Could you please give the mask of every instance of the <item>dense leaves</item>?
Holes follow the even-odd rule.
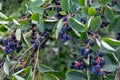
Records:
[[[119,68],[118,68],[120,60],[119,50],[120,48],[120,13],[119,15],[120,9],[120,0],[24,0],[18,1],[20,0],[15,0],[7,1],[3,0],[0,4],[1,9],[0,14],[0,75],[0,80],[58,80],[113,80],[115,76],[116,72]]]

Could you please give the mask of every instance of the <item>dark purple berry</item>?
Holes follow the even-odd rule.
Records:
[[[67,18],[66,15],[63,19],[63,21],[67,21]]]
[[[100,51],[99,53],[98,51],[98,56],[101,57],[103,57],[103,53]]]
[[[6,39],[3,40],[3,45],[8,45],[8,40]]]
[[[94,44],[94,42],[92,41],[88,44],[91,46],[95,45]]]
[[[92,61],[92,65],[96,66],[97,64],[97,62],[96,61]]]

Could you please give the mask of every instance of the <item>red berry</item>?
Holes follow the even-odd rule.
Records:
[[[81,62],[77,62],[77,66],[81,66]]]
[[[2,50],[5,51],[7,49],[4,47],[2,47]]]

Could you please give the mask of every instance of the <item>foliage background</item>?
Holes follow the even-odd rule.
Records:
[[[67,80],[74,80],[75,77],[76,79],[77,80],[81,80],[85,78],[83,74],[82,72],[71,70],[69,71],[70,64],[73,60],[73,54],[78,54],[78,52],[76,52],[79,48],[80,47],[86,45],[81,43],[84,39],[84,38],[76,36],[76,35],[74,32],[70,34],[74,36],[73,37],[66,45],[61,42],[61,40],[55,39],[55,36],[53,32],[49,32],[49,37],[42,47],[42,48],[40,51],[39,57],[39,61],[43,64],[41,69],[40,70],[44,69],[40,72],[44,73],[40,75],[42,75],[42,80],[57,80],[56,76],[57,77],[62,79],[60,80],[67,78]],[[113,70],[112,74],[108,75],[105,76],[105,80],[113,80],[115,76],[116,71],[118,67],[118,64],[120,60],[119,50],[120,44],[120,42],[109,39],[110,38],[116,39],[116,36],[117,34],[120,30],[120,6],[118,5],[114,7],[113,6],[111,10],[114,14],[112,16],[111,12],[105,13],[110,15],[105,18],[109,19],[110,22],[109,27],[102,28],[99,29],[99,33],[102,39],[103,40],[115,49],[114,54],[111,53],[108,48],[104,50],[106,56],[105,57],[109,64],[106,65],[109,65],[104,68],[109,71],[110,70],[115,67],[115,70]],[[29,29],[30,23],[29,25],[29,20],[27,21],[28,20],[19,21],[19,17],[24,15],[29,14],[27,9],[26,8],[25,3],[29,4],[28,0],[3,0],[2,3],[2,8],[1,12],[5,14],[5,15],[9,17],[6,19],[0,18],[1,21],[10,21],[10,23],[9,24],[5,24],[7,27],[12,29],[15,28],[20,28],[22,32],[26,33],[27,29]],[[72,4],[71,13],[75,14],[75,19],[78,20],[82,17],[86,16],[88,17],[87,21],[89,21],[92,16],[89,15],[86,11],[86,9],[89,9],[89,7],[83,4],[85,3],[80,3],[85,0],[69,0],[73,3]],[[6,31],[4,27],[1,27],[0,30],[0,36],[4,38],[5,37],[10,33]],[[99,7],[101,4],[103,9],[107,8],[106,7],[106,3],[107,3],[111,0],[100,0],[104,2],[99,5],[93,4],[92,8],[93,7]],[[24,49],[21,53],[16,55],[15,53],[11,56],[10,57],[11,60],[13,57],[17,57],[13,60],[16,61],[18,61],[17,60],[25,50]],[[3,59],[6,59],[6,55],[5,57],[3,53],[1,50],[0,57],[2,63]],[[15,25],[17,24],[13,22],[12,19],[14,19],[18,21],[22,26],[21,26]],[[74,11],[74,8],[82,8],[83,10],[82,12],[78,11]],[[12,76],[12,80],[16,80],[16,74],[14,79],[14,76]],[[53,27],[46,25],[48,28],[53,29]],[[54,0],[45,0],[47,5],[47,1],[53,1],[54,3]],[[47,66],[47,69],[46,68],[44,65],[51,67],[50,70]],[[96,52],[98,49],[97,50],[94,46],[93,48]],[[26,59],[28,55],[27,55],[22,59]],[[24,70],[29,72],[31,71],[27,69],[26,69]],[[60,21],[59,20],[56,22],[53,23],[56,24]],[[8,79],[9,80],[11,77],[7,77],[6,80]],[[111,16],[115,17],[113,18],[115,19],[111,19]],[[47,24],[50,22],[43,22]],[[29,46],[25,46],[27,50],[28,47]],[[45,7],[48,8],[52,5]],[[81,34],[83,33],[79,32],[80,35],[83,35]],[[55,69],[54,70],[53,72],[51,68]],[[37,5],[34,5],[30,7],[33,7]],[[118,0],[119,5],[120,3],[120,1]],[[49,76],[49,79],[46,79],[46,77],[48,78]],[[91,77],[93,78],[89,80],[91,80],[95,77]],[[29,41],[29,38],[26,39]],[[17,68],[15,71],[17,72]],[[45,71],[43,70],[47,70],[49,71]],[[24,77],[26,77],[27,76],[22,76]],[[3,26],[3,24],[0,25]],[[27,78],[28,80],[30,79],[28,78]],[[50,14],[53,15],[55,14]],[[115,57],[112,56],[114,55]],[[36,76],[38,75],[37,73]],[[79,5],[78,3],[79,1]],[[45,5],[44,3],[43,5]],[[51,23],[50,25],[52,25]],[[85,25],[87,25],[86,23]],[[11,65],[13,65],[12,63]],[[21,76],[23,75],[19,75]],[[82,74],[83,76],[81,76]],[[98,79],[100,79],[99,77]],[[64,6],[64,3],[63,4]],[[33,64],[32,65],[33,67]]]

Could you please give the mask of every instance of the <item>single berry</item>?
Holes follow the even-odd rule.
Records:
[[[101,57],[103,57],[103,53],[100,51],[99,53],[98,51],[98,56]]]
[[[95,45],[94,44],[94,42],[92,41],[88,44],[91,46]]]
[[[77,62],[77,66],[81,66],[81,62]]]

